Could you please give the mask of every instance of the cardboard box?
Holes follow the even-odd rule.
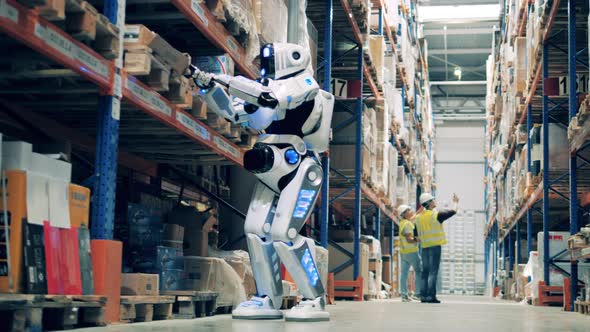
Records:
[[[26,173],[23,171],[14,170],[6,172],[7,207],[9,232],[10,252],[10,260],[12,283],[12,287],[9,287],[8,269],[8,265],[6,261],[0,260],[0,293],[22,293],[24,290],[24,281],[22,276],[23,266],[23,232],[22,225],[27,221],[26,206]],[[3,230],[5,225],[4,214],[0,212],[0,229]],[[0,200],[0,211],[4,210],[3,200]],[[0,194],[1,196],[4,188],[0,185]],[[3,247],[5,243],[0,243]]]
[[[193,100],[191,113],[196,119],[201,120],[207,120],[207,106],[205,102],[203,101],[201,97],[194,97]]]
[[[26,142],[16,141],[18,142],[8,142],[4,141],[2,144],[2,170],[29,170],[31,166],[32,160],[32,145]]]
[[[360,272],[359,277],[363,277],[363,288],[365,293],[368,293],[369,270],[369,245],[360,242]],[[350,259],[350,257],[335,247],[331,245],[328,247],[329,253],[329,270],[332,270]],[[350,281],[353,280],[353,271],[354,269],[352,264],[351,264],[341,271],[334,275],[335,280],[346,280]],[[348,242],[344,243],[337,243],[342,247],[352,253],[354,246],[354,242]]]
[[[71,182],[71,169],[72,167],[70,163],[55,159],[42,154],[36,153],[32,153],[31,166],[30,171],[47,176],[52,178],[61,180],[67,182]]]
[[[72,227],[79,227],[83,224],[87,229],[89,226],[89,219],[90,197],[90,189],[74,184],[69,184],[69,199],[70,221]]]
[[[159,275],[157,274],[126,273],[123,273],[121,277],[121,295],[134,295],[151,296],[155,296],[159,295]]]
[[[377,78],[378,82],[383,83],[383,70],[384,56],[386,48],[385,42],[384,40],[384,36],[374,35],[369,36],[369,54],[373,65],[377,73]]]
[[[26,292],[30,294],[47,294],[46,266],[45,261],[43,226],[31,224],[23,221],[24,239],[24,261],[26,276]]]

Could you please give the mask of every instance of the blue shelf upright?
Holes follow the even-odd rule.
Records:
[[[93,194],[93,201],[91,217],[91,238],[96,239],[113,239],[117,167],[117,162],[119,138],[119,127],[121,92],[114,88],[114,95],[104,95],[99,97],[99,107],[97,119],[96,159],[95,164]],[[119,8],[125,8],[125,0],[104,0],[104,15],[123,32],[124,26],[124,10],[120,11]],[[118,71],[122,64],[122,49],[116,62],[117,71],[115,80],[120,79]]]

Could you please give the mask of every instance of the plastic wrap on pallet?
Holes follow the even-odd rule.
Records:
[[[255,16],[252,7],[252,1],[248,0],[223,0],[225,10],[238,26],[245,31],[247,38],[243,45],[246,50],[248,61],[252,61],[255,57],[259,55],[260,49],[260,44]]]
[[[382,255],[381,249],[381,245],[380,241],[372,236],[362,235],[361,236],[361,242],[366,243],[369,247],[369,259],[381,259]]]
[[[260,38],[263,43],[282,43],[287,42],[288,13],[288,9],[284,0],[254,0],[252,4]]]
[[[249,253],[243,250],[223,251],[209,246],[209,256],[224,259],[236,272],[240,279],[245,291],[245,296],[249,297],[256,294],[256,287],[251,264]]]
[[[186,275],[186,279],[181,280],[180,284],[183,290],[208,291],[216,292],[219,294],[217,298],[217,306],[234,306],[246,300],[245,291],[242,281],[236,271],[223,259],[210,257],[188,256],[175,258],[179,265],[183,265]]]

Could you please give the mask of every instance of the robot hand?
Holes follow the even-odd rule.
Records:
[[[204,72],[192,64],[190,64],[188,69],[184,76],[193,79],[196,85],[201,89],[209,89],[213,87],[214,83],[214,75],[209,73]]]

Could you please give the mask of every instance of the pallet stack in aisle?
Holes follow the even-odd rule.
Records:
[[[472,211],[459,212],[452,221],[443,225],[447,238],[448,244],[443,246],[441,267],[442,289],[443,293],[460,294],[475,294],[476,290],[475,280],[476,266],[476,247],[475,243],[476,231],[476,214]]]

